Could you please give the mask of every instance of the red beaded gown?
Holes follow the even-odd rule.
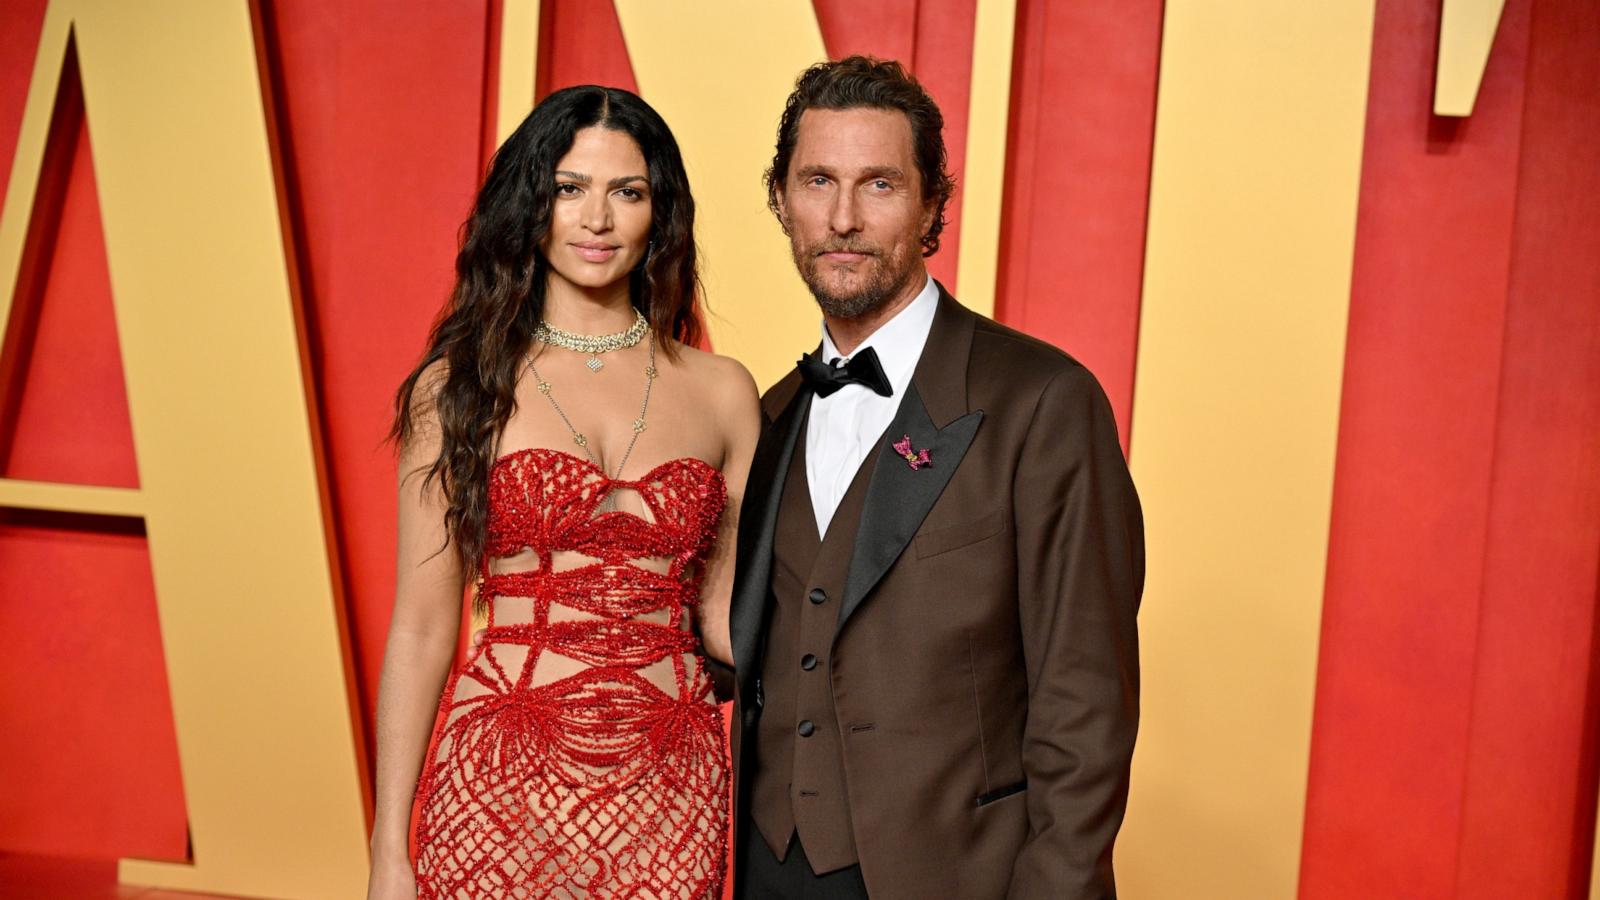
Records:
[[[531,449],[500,456],[489,474],[488,544],[481,567],[482,595],[488,600],[489,624],[478,649],[452,673],[441,700],[441,714],[419,782],[416,873],[420,898],[719,898],[727,859],[727,754],[723,721],[690,629],[706,561],[726,499],[726,485],[717,469],[694,458],[672,459],[631,482],[609,478],[593,462],[554,450]]]

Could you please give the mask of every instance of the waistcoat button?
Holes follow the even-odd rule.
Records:
[[[820,605],[826,602],[828,598],[826,592],[819,588],[811,590],[808,596],[811,603]]]
[[[813,722],[809,720],[803,720],[798,724],[797,731],[801,737],[810,737],[815,731],[815,726]]]
[[[806,653],[801,659],[800,663],[803,670],[808,671],[815,669],[818,661],[814,654]]]

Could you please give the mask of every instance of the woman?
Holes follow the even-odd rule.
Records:
[[[756,387],[740,363],[689,347],[698,337],[692,200],[677,144],[656,111],[626,91],[585,85],[556,92],[540,103],[497,153],[464,232],[455,288],[423,360],[398,391],[395,433],[400,449],[399,577],[379,696],[377,798],[369,898],[588,897],[719,897],[726,863],[727,749],[703,654],[729,660],[727,621],[736,512],[759,427]],[[463,589],[470,580],[488,626],[464,663],[447,676],[457,643]],[[407,861],[408,826],[415,795],[416,869]]]

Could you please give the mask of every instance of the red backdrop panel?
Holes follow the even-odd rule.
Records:
[[[1340,425],[1300,890],[1303,898],[1389,897],[1422,900],[1454,896],[1463,789],[1494,459],[1523,105],[1530,0],[1508,2],[1472,118],[1450,121],[1431,116],[1439,5],[1427,0],[1388,0],[1378,3]]]
[[[1099,378],[1114,408],[1125,452],[1129,445],[1163,3],[1159,1],[1051,3],[1046,0],[1020,0],[1004,205],[997,319],[1067,349]]]
[[[270,67],[279,83],[276,99],[307,306],[309,347],[317,383],[360,696],[370,717],[375,699],[394,586],[395,465],[391,449],[383,442],[390,423],[392,393],[423,352],[426,331],[451,289],[457,230],[468,214],[479,175],[479,130],[485,100],[487,13],[482,5],[471,15],[458,6],[350,0],[337,3],[279,0],[268,8]]]
[[[26,251],[32,276],[17,297],[17,315],[6,351],[7,368],[14,367],[6,408],[0,411],[0,475],[13,478],[130,487],[139,485],[105,253],[88,131],[82,127],[82,103],[64,102],[48,151],[47,176],[42,179],[35,211],[37,227]],[[63,98],[80,96],[72,71],[62,92]]]
[[[6,164],[0,166],[0,190],[8,183],[24,106],[27,96],[47,0],[13,0],[0,5],[0,151]]]
[[[1532,20],[1498,414],[1463,797],[1456,897],[1464,900],[1516,897],[1586,898],[1595,817],[1594,720],[1586,708],[1593,681],[1596,585],[1600,575],[1600,89],[1600,7],[1590,0],[1537,0]]]
[[[7,852],[183,860],[187,854],[187,823],[146,543],[136,524],[0,512],[0,632],[6,635],[6,652],[0,655],[0,710],[0,771],[6,774],[6,790],[0,793],[0,848]]]
[[[554,90],[579,84],[597,84],[625,89],[637,93],[638,88],[625,45],[619,19],[612,3],[542,3],[537,96],[542,97]]]

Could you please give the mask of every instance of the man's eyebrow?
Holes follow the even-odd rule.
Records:
[[[865,179],[881,178],[902,180],[906,177],[904,170],[894,166],[874,166],[861,169],[861,177]],[[796,174],[798,178],[803,179],[816,175],[827,175],[831,177],[834,175],[832,168],[824,165],[813,164],[799,168]]]
[[[648,182],[648,178],[643,175],[629,175],[611,179],[608,183],[608,188],[613,189],[627,185],[633,182],[641,181]]]

